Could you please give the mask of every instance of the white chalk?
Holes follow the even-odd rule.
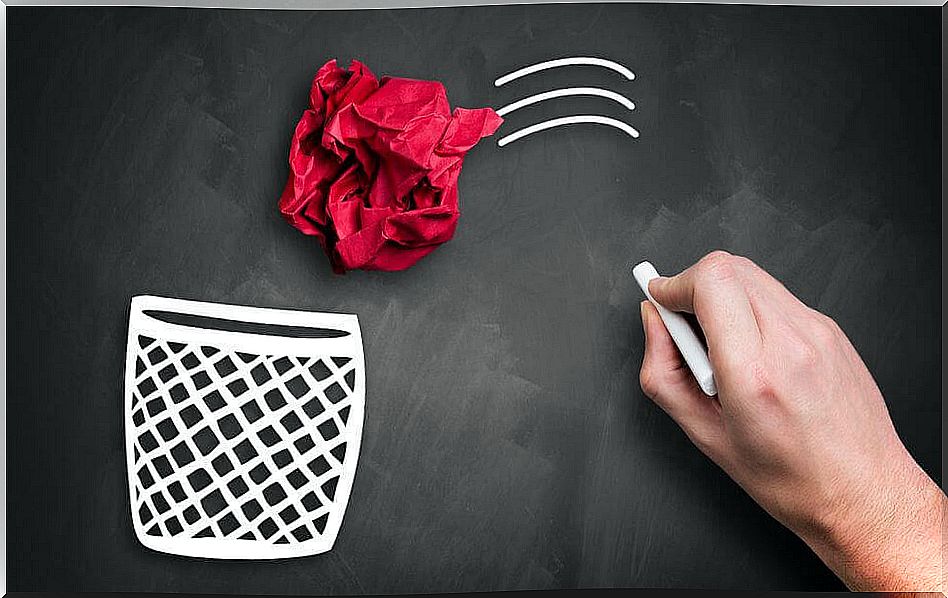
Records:
[[[622,105],[631,111],[635,109],[635,104],[628,98],[618,93],[608,90],[592,87],[577,87],[573,88],[565,88],[557,89],[533,95],[517,101],[496,110],[497,114],[502,117],[521,108],[548,100],[562,97],[577,96],[593,96],[604,97]]]
[[[512,81],[525,76],[548,69],[574,65],[588,65],[606,68],[619,73],[629,80],[635,80],[635,75],[631,70],[620,64],[610,60],[593,57],[569,57],[546,61],[516,70],[495,80],[495,86],[500,87]]]
[[[639,132],[629,125],[621,121],[608,117],[597,115],[576,115],[551,119],[540,123],[528,126],[502,138],[497,142],[498,146],[502,147],[512,142],[534,133],[565,125],[587,123],[607,125],[621,130],[627,133],[630,137],[639,138]]]
[[[717,395],[717,391],[712,368],[705,347],[689,323],[681,314],[668,310],[657,302],[650,293],[648,287],[650,281],[660,276],[650,262],[644,261],[635,266],[632,271],[634,277],[648,299],[658,311],[665,326],[703,392],[709,396]]]

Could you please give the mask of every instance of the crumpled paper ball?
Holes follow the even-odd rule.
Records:
[[[352,269],[396,271],[406,269],[453,236],[459,215],[457,184],[465,155],[479,140],[492,134],[503,121],[492,108],[450,110],[444,86],[439,82],[390,77],[377,78],[364,64],[354,60],[346,71],[330,60],[317,71],[310,90],[309,106],[297,124],[290,146],[288,181],[278,204],[283,217],[298,230],[319,240],[338,274]]]

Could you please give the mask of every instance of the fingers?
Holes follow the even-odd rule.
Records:
[[[649,291],[660,304],[674,311],[683,311],[695,314],[707,340],[711,360],[716,369],[731,364],[737,366],[751,362],[759,351],[761,342],[759,327],[735,257],[723,252],[713,252],[679,274],[668,278],[654,279],[649,286]]]
[[[778,280],[751,260],[742,256],[731,256],[731,260],[745,282],[745,287],[750,293],[751,302],[756,312],[771,315],[787,315],[788,310],[794,313],[806,308],[805,304],[791,292]]]
[[[808,321],[811,310],[779,281],[751,260],[743,256],[726,255],[722,256],[736,273],[746,294],[761,337],[765,340],[769,337],[780,338],[789,333],[799,334],[800,321]]]
[[[719,403],[703,394],[681,357],[654,306],[647,302],[641,304],[643,326],[645,333],[645,353],[640,374],[640,383],[644,393],[673,418],[700,450],[708,454],[714,451],[722,432]]]

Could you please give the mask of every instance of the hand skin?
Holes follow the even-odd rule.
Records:
[[[711,399],[699,390],[653,305],[644,301],[641,306],[646,348],[639,379],[644,392],[677,422],[693,443],[736,481],[765,510],[799,536],[854,591],[946,592],[948,585],[944,568],[948,545],[948,498],[915,462],[898,437],[877,384],[842,330],[828,317],[807,307],[774,278],[747,259],[715,251],[675,277],[652,280],[649,289],[656,301],[672,310],[694,313],[706,337],[719,394]]]

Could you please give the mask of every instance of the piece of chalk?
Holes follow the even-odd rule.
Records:
[[[660,276],[650,262],[644,261],[635,266],[632,271],[634,277],[648,299],[658,311],[665,326],[703,392],[709,396],[717,395],[717,391],[712,368],[705,347],[687,320],[680,314],[667,309],[654,300],[648,287],[650,281]]]

